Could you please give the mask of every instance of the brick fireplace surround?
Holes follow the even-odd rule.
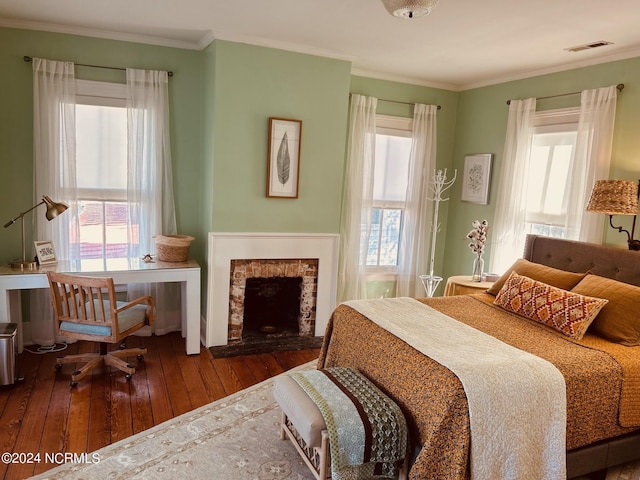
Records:
[[[300,336],[313,336],[315,331],[317,282],[318,276],[318,259],[253,259],[249,260],[231,260],[231,267],[229,297],[229,328],[228,341],[242,340],[245,297],[245,286],[248,278],[301,278],[301,289],[299,303],[298,327]]]
[[[265,268],[288,275],[302,276],[303,280],[299,324],[301,335],[323,336],[330,316],[336,304],[336,290],[339,236],[335,234],[245,233],[209,233],[208,244],[208,257],[207,314],[201,325],[202,343],[207,347],[227,345],[230,338],[235,339],[241,338],[241,318],[243,307],[238,295],[242,295],[242,278],[263,277]],[[305,263],[310,259],[317,260],[315,278],[311,271],[311,265]],[[234,282],[237,275],[239,281],[234,286]],[[305,275],[299,275],[303,269]]]

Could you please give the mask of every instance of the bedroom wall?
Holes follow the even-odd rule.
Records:
[[[451,190],[450,201],[443,204],[435,270],[445,276],[468,273],[473,259],[464,238],[473,219],[486,218],[492,223],[495,206],[496,180],[500,168],[507,114],[506,99],[548,95],[618,83],[627,85],[618,100],[617,122],[611,178],[634,179],[640,177],[640,117],[640,59],[626,60],[461,92],[443,90],[351,75],[349,62],[218,40],[202,51],[197,51],[27,30],[0,28],[0,60],[4,68],[0,80],[0,162],[4,183],[0,193],[0,218],[9,219],[32,204],[32,133],[31,66],[21,59],[25,55],[88,63],[174,70],[175,76],[170,80],[172,148],[179,231],[196,237],[191,254],[205,267],[206,232],[243,231],[338,232],[342,193],[348,114],[348,94],[352,92],[405,102],[438,103],[444,107],[438,114],[438,168],[462,169],[465,153],[495,153],[489,206],[481,206],[460,202],[460,181]],[[269,115],[303,120],[300,192],[299,200],[265,198],[266,152]],[[0,232],[0,264],[19,256],[20,236],[15,227]],[[111,81],[125,81],[121,73],[78,67],[78,77]],[[411,116],[411,106],[380,102],[379,112],[390,115]],[[624,246],[624,237],[607,227],[606,243]],[[557,101],[547,101],[542,108],[556,107]],[[203,285],[206,289],[206,267],[203,272]]]
[[[447,276],[471,273],[473,254],[467,246],[466,236],[474,219],[487,219],[491,225],[493,221],[499,174],[502,163],[502,157],[508,113],[507,99],[547,96],[623,83],[625,87],[617,99],[616,121],[610,178],[615,179],[636,180],[640,177],[640,68],[640,57],[536,77],[460,92],[456,124],[456,133],[453,154],[453,166],[462,172],[465,154],[480,153],[494,153],[488,206],[460,202],[461,181],[454,186],[452,196],[454,200],[449,206],[444,271]],[[542,100],[538,102],[538,110],[579,105],[580,95],[558,99]],[[607,216],[602,215],[602,221],[606,222],[604,243],[626,248],[626,235],[609,228]],[[630,230],[631,217],[616,217],[617,221]],[[491,252],[491,231],[485,265],[487,265]]]
[[[305,232],[338,233],[341,201],[350,72],[350,62],[219,40],[206,49],[215,61],[213,80],[208,77],[205,89],[213,92],[213,100],[206,108],[211,120],[207,127],[215,130],[205,132],[206,165],[213,160],[212,185],[211,232]],[[298,199],[266,198],[268,122],[269,116],[302,120],[299,192]]]

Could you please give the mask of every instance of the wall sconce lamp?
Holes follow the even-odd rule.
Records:
[[[22,258],[11,262],[11,268],[29,269],[33,269],[37,267],[37,263],[34,261],[27,261],[26,258],[25,235],[24,218],[25,215],[44,203],[47,206],[46,215],[47,220],[50,221],[67,210],[68,206],[63,203],[58,203],[51,200],[47,195],[43,195],[43,200],[37,204],[20,214],[5,224],[4,229],[15,223],[19,219],[21,222],[22,246]]]
[[[638,215],[638,198],[640,182],[616,180],[600,180],[595,183],[586,208],[587,211],[598,213],[603,213],[609,215],[609,222],[611,227],[627,234],[628,238],[629,250],[640,250],[640,240],[634,239],[634,235],[637,213]],[[633,215],[633,219],[631,233],[620,226],[614,226],[612,220],[612,215]]]

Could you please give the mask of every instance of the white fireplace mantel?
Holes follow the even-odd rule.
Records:
[[[204,345],[208,347],[226,345],[228,336],[230,267],[231,260],[259,259],[285,259],[318,258],[318,274],[315,336],[323,336],[329,319],[336,303],[339,234],[251,233],[209,233],[208,242],[208,282],[206,323],[201,327],[201,334]]]

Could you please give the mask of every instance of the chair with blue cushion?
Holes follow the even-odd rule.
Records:
[[[59,273],[47,272],[55,317],[56,333],[62,336],[82,340],[100,342],[100,352],[64,356],[57,359],[57,369],[68,363],[79,363],[84,365],[73,373],[71,379],[71,387],[77,386],[77,381],[99,366],[106,365],[114,367],[126,373],[126,379],[130,379],[135,370],[134,366],[128,363],[125,359],[134,356],[141,360],[143,355],[147,352],[146,348],[132,348],[107,351],[107,344],[123,344],[125,338],[146,325],[151,325],[155,317],[154,300],[149,296],[144,296],[129,302],[117,301],[113,279],[108,277],[88,277]]]

